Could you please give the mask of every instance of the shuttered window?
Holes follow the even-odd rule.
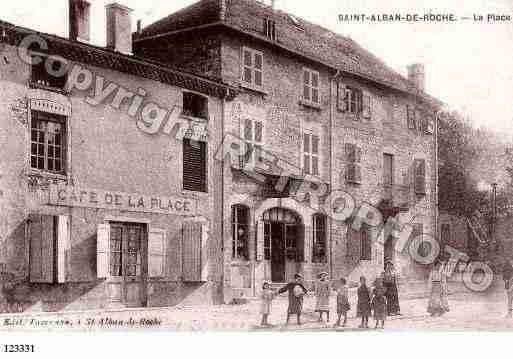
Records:
[[[242,64],[242,78],[243,82],[246,86],[253,87],[257,89],[263,89],[263,53],[249,48],[244,47],[242,51],[242,55],[243,59]]]
[[[263,21],[263,27],[264,35],[271,40],[276,40],[277,36],[276,28],[276,24],[275,21],[268,18],[264,18]]]
[[[407,105],[407,121],[408,129],[413,129],[413,130],[417,128],[416,119],[416,114],[415,109],[413,106],[409,105]]]
[[[423,159],[418,159],[414,161],[414,186],[415,194],[420,195],[425,195],[426,193],[426,171],[425,160]]]
[[[184,222],[182,230],[182,272],[184,281],[189,282],[199,282],[205,280],[204,270],[203,270],[206,265],[206,244],[203,238],[203,224],[200,222]]]
[[[188,139],[183,139],[183,186],[184,190],[199,192],[208,192],[207,169],[207,143]]]
[[[383,177],[384,185],[387,186],[392,186],[394,182],[394,156],[390,154],[383,154]]]
[[[29,234],[30,244],[29,267],[30,269],[29,274],[31,283],[64,283],[66,280],[66,265],[70,242],[69,239],[69,220],[67,216],[57,216],[34,214],[29,215]]]
[[[372,245],[370,236],[369,232],[367,228],[361,228],[361,229],[358,234],[360,238],[360,240],[359,238],[361,244],[360,249],[361,247],[360,260],[362,260],[368,261],[372,260]]]
[[[165,277],[166,272],[165,267],[166,269],[166,230],[160,229],[150,227],[148,234],[148,271],[149,277]]]
[[[259,163],[262,156],[262,151],[264,143],[264,126],[262,121],[246,118],[242,120],[241,127],[241,136],[244,140],[240,161],[241,168],[252,169]]]
[[[305,132],[303,135],[303,173],[313,175],[318,177],[320,173],[319,166],[319,149],[320,139],[317,135],[310,133]]]
[[[353,144],[345,144],[346,160],[346,168],[345,175],[347,183],[360,184],[361,182],[361,165],[360,167],[361,159],[361,148]]]
[[[303,100],[310,102],[314,104],[320,104],[319,85],[319,72],[305,68],[303,70]]]

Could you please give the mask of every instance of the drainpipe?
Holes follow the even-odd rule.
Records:
[[[329,141],[330,163],[329,161],[330,172],[329,170],[330,191],[333,191],[333,185],[334,181],[333,170],[334,167],[333,162],[333,121],[334,114],[333,93],[333,89],[336,84],[337,78],[341,75],[341,71],[339,69],[330,81],[330,97],[329,104],[330,108],[329,117]],[[331,217],[329,220],[329,266],[330,278],[333,278],[333,237],[332,232],[333,228],[332,219]]]
[[[439,117],[439,110],[435,114],[435,132],[434,130],[435,143],[434,145],[435,149],[435,201],[434,199],[435,205],[435,234],[436,238],[440,241],[438,228],[439,212],[439,183],[438,179],[439,175],[438,160],[438,139]]]

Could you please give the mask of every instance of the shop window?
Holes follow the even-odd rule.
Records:
[[[207,143],[188,139],[183,139],[183,186],[184,190],[208,193],[207,164]]]
[[[241,205],[233,205],[232,208],[232,256],[234,259],[238,259],[249,260],[249,208],[245,206]]]
[[[313,217],[313,254],[312,261],[315,263],[325,263],[327,259],[327,237],[327,216],[320,214],[315,214]]]
[[[31,122],[31,151],[30,158],[31,168],[58,174],[65,174],[66,145],[66,117],[38,111],[32,111]]]
[[[201,119],[208,120],[208,98],[204,96],[189,92],[183,92],[183,115],[189,117]]]

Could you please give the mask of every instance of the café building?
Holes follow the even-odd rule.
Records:
[[[2,144],[0,162],[0,265],[2,278],[0,300],[1,311],[45,311],[137,307],[170,306],[180,303],[217,303],[221,301],[222,266],[221,261],[221,182],[216,180],[221,171],[212,158],[222,138],[222,107],[236,96],[235,89],[200,76],[136,58],[131,51],[130,9],[117,4],[107,5],[107,48],[89,44],[89,3],[82,1],[70,1],[70,39],[37,32],[0,21],[0,140]]]

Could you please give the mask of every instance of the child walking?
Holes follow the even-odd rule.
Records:
[[[270,287],[270,286],[269,282],[264,282],[263,284],[261,298],[262,299],[261,306],[261,311],[262,317],[261,326],[269,326],[268,319],[269,316],[271,311],[272,300],[274,299],[275,295],[275,294]]]
[[[319,313],[319,322],[322,322],[323,313],[326,313],[327,322],[329,322],[329,306],[330,286],[330,282],[328,278],[328,272],[323,272],[319,274],[320,280],[315,284],[316,307],[315,311]]]
[[[373,291],[373,295],[372,299],[371,306],[374,312],[374,318],[376,322],[375,327],[377,329],[379,324],[381,321],[381,327],[383,330],[385,321],[387,314],[387,300],[385,294],[385,290],[382,282],[378,277],[375,287]]]
[[[366,279],[363,275],[360,278],[360,286],[358,287],[357,294],[358,299],[357,302],[357,316],[361,318],[361,324],[358,328],[369,328],[368,325],[369,316],[371,315],[371,302],[370,293],[369,289],[366,284]]]
[[[348,298],[348,289],[347,282],[345,278],[341,278],[340,281],[341,284],[337,290],[337,310],[338,318],[337,322],[335,326],[339,328],[340,324],[342,315],[344,317],[344,321],[342,326],[345,327],[347,323],[347,313],[350,309],[350,306]]]

